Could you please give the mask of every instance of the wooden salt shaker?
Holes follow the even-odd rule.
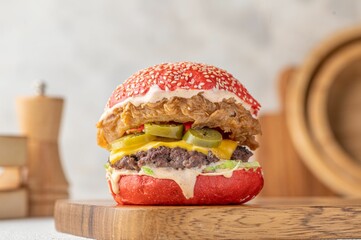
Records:
[[[17,109],[19,118],[20,126],[22,133],[28,137],[28,180],[27,184],[29,191],[30,216],[52,216],[56,199],[61,199],[68,198],[68,183],[64,174],[59,156],[58,139],[64,100],[60,98],[49,97],[45,96],[45,83],[40,83],[38,87],[38,95],[30,97],[19,97],[17,100]]]

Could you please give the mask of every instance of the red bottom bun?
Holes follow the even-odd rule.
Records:
[[[159,179],[143,175],[125,175],[120,178],[119,183],[120,190],[118,194],[114,194],[109,183],[114,200],[119,204],[155,205],[209,205],[238,204],[245,203],[253,198],[261,191],[264,182],[261,168],[246,170],[243,169],[234,171],[232,177],[227,178],[222,175],[212,176],[198,175],[194,191],[194,198],[186,199],[177,183],[172,180],[166,179]]]

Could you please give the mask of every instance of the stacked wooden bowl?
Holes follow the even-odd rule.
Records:
[[[321,43],[317,49],[312,52],[294,76],[287,89],[286,100],[287,124],[296,149],[298,153],[311,171],[328,187],[339,194],[347,196],[361,196],[361,27],[341,32]]]

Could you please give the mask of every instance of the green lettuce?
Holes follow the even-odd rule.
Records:
[[[141,169],[146,175],[154,175],[154,173],[152,169],[146,166],[142,166]]]
[[[108,164],[107,162],[105,165],[104,163],[104,167],[107,171],[110,166],[109,162]]]
[[[212,172],[216,172],[216,170],[221,169],[230,169],[228,170],[237,169],[245,169],[247,170],[252,168],[256,168],[260,167],[260,165],[257,161],[249,162],[244,162],[232,160],[222,160],[218,162],[217,161],[216,165],[209,166],[203,169],[203,172],[208,172],[208,173]]]

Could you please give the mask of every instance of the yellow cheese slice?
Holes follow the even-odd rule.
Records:
[[[220,159],[226,160],[230,160],[232,154],[238,145],[236,141],[228,140],[223,140],[219,146],[215,148],[208,148],[192,145],[182,140],[179,141],[166,142],[156,141],[152,141],[147,143],[143,145],[133,147],[117,149],[110,151],[110,163],[113,164],[115,163],[123,157],[127,155],[135,154],[137,152],[142,151],[146,151],[152,148],[157,148],[162,146],[170,148],[180,147],[189,151],[197,151],[207,155],[209,150],[216,156]]]

